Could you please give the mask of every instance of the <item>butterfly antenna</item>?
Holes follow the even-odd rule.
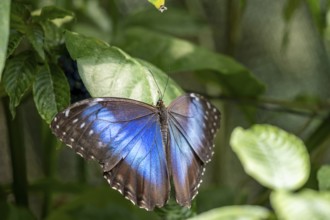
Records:
[[[165,92],[167,88],[169,80],[169,76],[167,73],[167,79],[163,93],[162,98],[161,96],[162,100],[165,94]]]
[[[150,73],[151,74],[158,89],[159,98],[160,96],[162,100],[162,98],[161,91],[159,86],[152,72],[149,68],[147,68]]]

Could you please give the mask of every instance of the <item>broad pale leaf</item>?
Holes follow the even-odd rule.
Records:
[[[230,143],[233,150],[237,155],[243,165],[246,172],[264,186],[274,189],[283,189],[294,190],[302,186],[308,179],[310,171],[310,164],[308,152],[304,144],[299,138],[276,127],[268,125],[256,125],[251,128],[246,130],[239,127],[234,130],[231,137]]]
[[[330,193],[311,191],[313,190],[305,190],[299,193],[292,193],[283,191],[275,192],[271,193],[271,203],[279,219],[288,220],[323,220],[330,220]]]
[[[58,66],[51,64],[50,66],[46,65],[39,69],[39,71],[35,79],[33,86],[34,101],[39,113],[44,120],[48,123],[50,123],[53,117],[58,111],[62,110],[70,104],[70,100],[69,91],[70,93],[69,85],[63,72]]]
[[[78,69],[82,79],[90,94],[94,97],[123,97],[137,100],[151,104],[155,104],[159,98],[166,88],[166,90],[163,98],[164,102],[168,104],[184,92],[170,78],[167,83],[168,76],[160,70],[147,62],[133,58],[117,47],[112,47],[101,41],[95,39],[82,36],[71,32],[66,32],[66,44],[70,54],[73,58],[77,60]]]
[[[7,47],[9,36],[10,12],[10,0],[3,0],[1,1],[0,2],[0,48],[0,81],[1,81],[3,69],[5,65],[6,55],[7,51]]]
[[[195,217],[188,219],[191,220],[262,220],[267,219],[270,215],[270,211],[265,208],[259,206],[255,206],[243,205],[241,206],[230,206],[213,209],[209,211],[202,213]]]
[[[10,98],[10,110],[13,117],[15,116],[15,109],[19,104],[23,96],[32,85],[37,69],[37,65],[35,57],[33,53],[27,52],[16,56],[13,58],[7,61],[3,77],[3,81],[6,92]]]
[[[319,189],[321,190],[325,190],[330,191],[330,165],[324,165],[319,169],[317,173],[317,177],[319,184]]]

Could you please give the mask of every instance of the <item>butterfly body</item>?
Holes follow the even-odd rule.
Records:
[[[198,190],[204,170],[205,164],[209,162],[213,153],[213,143],[216,132],[220,125],[220,113],[214,106],[201,96],[191,93],[179,97],[166,108],[162,100],[159,100],[155,106],[134,100],[121,98],[96,98],[84,100],[74,104],[62,112],[58,113],[54,118],[51,124],[52,131],[59,139],[72,148],[81,156],[87,159],[94,159],[98,161],[103,169],[104,177],[112,187],[118,191],[135,204],[148,210],[152,210],[156,207],[161,207],[165,205],[169,197],[171,178],[173,182],[177,202],[181,205],[189,207]]]

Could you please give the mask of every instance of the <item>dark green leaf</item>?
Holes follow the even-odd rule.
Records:
[[[7,51],[7,58],[12,55],[12,54],[20,43],[24,36],[19,32],[15,30],[12,30],[10,34],[8,46]]]
[[[50,21],[44,21],[39,23],[42,26],[44,34],[44,46],[46,50],[54,52],[53,50],[57,47],[64,43],[64,32],[63,28],[59,27],[52,22]]]
[[[174,8],[164,13],[160,13],[155,10],[143,11],[128,17],[124,24],[131,26],[142,26],[151,29],[172,34],[179,36],[194,36],[200,33],[201,29],[206,28],[206,23],[197,18],[193,16],[187,11],[175,9]]]
[[[7,61],[3,77],[3,81],[5,89],[10,98],[10,110],[13,117],[15,116],[15,109],[19,104],[24,94],[25,94],[32,84],[37,70],[35,57],[32,52],[28,52],[15,56],[14,58]]]
[[[41,11],[40,18],[43,20],[50,20],[63,18],[68,17],[74,17],[74,13],[71,11],[66,10],[55,6],[45,6],[47,7],[43,7]]]
[[[1,81],[3,69],[5,65],[6,55],[7,51],[7,47],[9,35],[9,28],[10,21],[9,23],[10,17],[10,0],[4,0],[0,1],[0,47],[0,81]]]
[[[321,124],[316,127],[316,128],[310,135],[305,142],[308,149],[311,152],[318,150],[324,141],[326,141],[330,134],[330,114],[328,114],[321,122]]]
[[[58,66],[52,64],[49,66],[45,65],[41,68],[40,68],[35,80],[33,87],[34,100],[39,113],[44,120],[48,123],[50,123],[53,117],[58,111],[62,110],[70,104],[70,98],[69,94],[70,92],[68,83],[64,74]]]
[[[253,96],[260,95],[265,89],[264,85],[253,76],[251,72],[231,58],[230,57],[215,53],[186,41],[173,37],[139,28],[134,28],[128,30],[118,44],[132,55],[148,61],[158,66],[166,71],[176,72],[185,71],[212,70],[217,72],[218,80],[231,94],[242,96]]]
[[[120,97],[124,97],[134,99],[151,104],[155,104],[159,98],[157,83],[160,88],[159,92],[163,92],[167,82],[168,76],[158,69],[147,62],[133,58],[117,47],[111,47],[101,41],[92,38],[84,37],[75,33],[66,32],[66,44],[69,52],[72,57],[77,60],[79,72],[84,83],[90,93],[94,97],[105,97],[109,96]],[[183,93],[181,89],[170,79],[164,97],[164,102],[168,104],[179,95]]]
[[[44,34],[43,30],[40,25],[34,24],[27,26],[27,28],[26,35],[33,47],[41,58],[44,60],[45,59],[45,55],[43,47],[44,43]]]
[[[10,22],[10,28],[13,29],[17,30],[22,33],[25,33],[26,31],[26,24],[27,22],[30,18],[31,17],[30,12],[26,5],[21,3],[16,3],[16,2],[11,5]]]
[[[321,167],[317,173],[317,177],[319,184],[319,189],[321,190],[325,190],[330,191],[330,165],[325,165]]]

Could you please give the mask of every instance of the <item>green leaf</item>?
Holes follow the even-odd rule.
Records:
[[[230,57],[212,52],[202,47],[193,44],[187,41],[178,39],[162,33],[155,32],[140,28],[131,28],[125,32],[124,36],[120,37],[119,45],[129,53],[132,55],[148,61],[168,72],[184,72],[204,70],[214,70],[217,74],[217,82],[221,84],[233,95],[246,96],[257,96],[264,92],[265,86],[254,77],[250,71]]]
[[[0,47],[0,81],[1,81],[3,69],[5,65],[6,55],[7,51],[7,47],[9,36],[9,32],[10,26],[9,28],[10,20],[10,0],[4,0],[0,1]]]
[[[45,59],[45,55],[43,47],[44,43],[44,34],[43,30],[40,25],[35,24],[31,24],[33,25],[28,26],[26,30],[26,35],[33,47],[41,58],[44,60]]]
[[[213,209],[209,211],[202,213],[195,217],[189,219],[192,220],[205,220],[203,219],[212,220],[243,220],[241,219],[248,220],[261,220],[266,219],[270,216],[270,212],[265,208],[257,206],[252,206],[246,205],[244,206],[230,206]]]
[[[10,98],[10,110],[13,117],[15,117],[15,109],[19,104],[24,94],[25,94],[32,84],[36,73],[36,62],[34,54],[30,52],[26,52],[28,53],[23,53],[16,56],[14,58],[7,61],[3,77],[3,81],[5,89]]]
[[[21,3],[14,2],[11,6],[10,21],[10,28],[13,29],[14,29],[22,33],[25,33],[26,31],[26,22],[30,20],[31,15],[29,10],[25,4]]]
[[[125,21],[124,20],[125,25],[130,26],[139,26],[158,31],[176,35],[177,36],[195,36],[199,35],[202,29],[207,27],[206,22],[199,19],[195,17],[185,10],[172,9],[163,14],[155,10],[143,11],[127,17]]]
[[[281,191],[279,192],[273,192],[271,195],[271,203],[279,219],[288,220],[296,219],[303,220],[309,220],[313,219],[322,220],[328,220],[330,215],[330,193],[320,193],[315,191],[309,190],[305,190],[299,193],[293,193]]]
[[[310,163],[308,153],[304,144],[299,138],[276,127],[268,125],[256,125],[251,128],[246,130],[239,127],[234,130],[231,137],[230,143],[233,150],[237,155],[243,165],[246,172],[264,186],[274,189],[283,189],[294,190],[302,186],[308,179],[310,171]]]
[[[45,20],[61,19],[64,18],[68,17],[69,19],[73,19],[74,17],[74,13],[71,11],[66,10],[55,6],[47,6],[42,8],[40,16],[40,19]]]
[[[8,46],[7,51],[7,58],[12,55],[12,54],[16,49],[17,47],[20,43],[24,36],[19,32],[15,30],[12,30],[10,34]]]
[[[44,34],[44,46],[46,50],[51,51],[52,55],[53,54],[57,47],[61,46],[64,42],[64,29],[60,27],[59,27],[52,22],[50,21],[44,21],[40,22],[41,27],[42,26]]]
[[[70,104],[70,95],[69,97],[70,92],[69,85],[64,74],[60,68],[56,65],[50,64],[49,66],[45,65],[41,68],[40,68],[33,85],[34,102],[35,102],[37,109],[42,118],[48,123],[50,123],[53,117],[58,111],[62,110]]]
[[[319,169],[317,173],[317,177],[319,184],[319,189],[322,190],[326,190],[330,191],[330,165],[324,165]]]
[[[168,76],[158,69],[145,61],[133,58],[117,47],[112,47],[101,41],[92,38],[84,37],[75,33],[67,32],[65,36],[66,40],[66,45],[71,56],[77,60],[78,69],[85,86],[93,97],[123,97],[137,100],[151,104],[155,104],[160,97],[158,90],[157,83],[160,88],[160,92],[164,92],[164,89],[167,83],[167,88],[163,98],[164,102],[168,104],[175,98],[183,93],[181,89],[171,79],[167,82]]]

